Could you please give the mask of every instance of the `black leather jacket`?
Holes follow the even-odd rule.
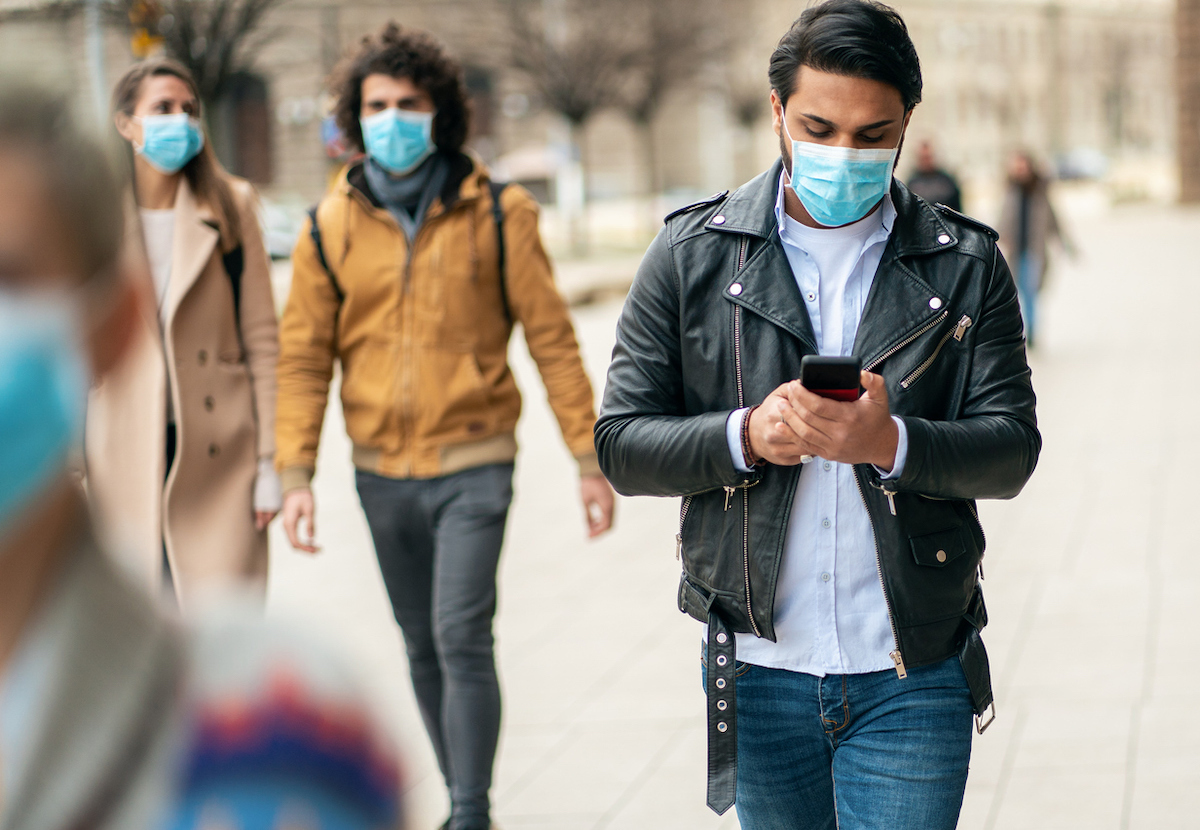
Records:
[[[679,541],[684,570],[678,597],[680,609],[703,621],[714,614],[731,629],[775,640],[774,613],[777,583],[793,498],[803,467],[768,466],[749,475],[736,471],[727,448],[725,425],[730,411],[760,402],[780,384],[798,376],[802,357],[819,349],[779,236],[774,211],[781,165],[776,165],[729,196],[725,193],[671,215],[641,264],[618,324],[616,344],[595,436],[601,467],[618,492],[628,495],[683,496]],[[909,446],[902,478],[884,483],[870,464],[856,465],[855,474],[874,529],[879,569],[895,637],[897,671],[946,659],[960,649],[986,622],[978,580],[985,541],[973,500],[1015,497],[1034,470],[1041,444],[1015,286],[991,229],[941,206],[934,208],[894,181],[892,195],[897,216],[865,307],[852,353],[886,379],[892,412],[906,421]],[[974,689],[978,711],[991,698]]]

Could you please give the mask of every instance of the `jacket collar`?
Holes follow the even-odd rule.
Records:
[[[958,239],[933,208],[913,195],[901,182],[894,180],[890,196],[895,210],[891,234],[870,290],[853,351],[868,365],[882,357],[890,347],[944,315],[944,298],[903,261],[903,257],[936,253],[957,246]],[[775,207],[782,164],[779,160],[769,170],[733,193],[711,216],[705,226],[708,230],[752,235],[766,239],[766,244],[748,245],[745,266],[727,281],[723,295],[730,301],[756,313],[792,334],[813,354],[819,351],[811,321],[794,279],[779,236]]]
[[[733,192],[709,219],[704,228],[710,230],[752,235],[769,240],[778,230],[775,208],[783,162],[780,157],[768,170]],[[890,196],[897,215],[892,229],[891,244],[897,256],[923,255],[955,247],[959,240],[953,231],[933,208],[918,198],[899,180],[893,179]]]

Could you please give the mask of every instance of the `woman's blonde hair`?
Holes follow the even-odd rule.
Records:
[[[222,251],[230,252],[241,244],[241,231],[238,218],[238,211],[229,182],[229,175],[220,163],[212,149],[211,143],[207,138],[201,151],[183,167],[183,171],[198,201],[204,204],[214,213],[220,234]],[[166,58],[151,58],[133,65],[116,84],[113,95],[113,111],[132,118],[141,94],[144,80],[151,77],[171,76],[179,79],[186,84],[200,106],[201,101],[197,85],[192,74],[182,63]]]

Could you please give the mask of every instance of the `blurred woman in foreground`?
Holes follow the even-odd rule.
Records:
[[[169,580],[185,611],[202,589],[240,585],[264,595],[268,560],[266,526],[280,507],[279,481],[273,467],[277,326],[270,284],[270,267],[256,216],[256,198],[250,184],[223,171],[203,133],[198,90],[187,68],[172,61],[154,58],[131,67],[117,84],[114,95],[115,128],[132,149],[133,197],[129,245],[144,251],[153,277],[154,297],[140,350],[94,394],[88,417],[87,466],[89,485],[111,544],[129,556],[136,572],[151,586]]]
[[[397,826],[399,781],[394,754],[371,723],[355,686],[338,662],[280,629],[230,618],[187,631],[165,617],[145,593],[131,584],[95,542],[83,498],[69,470],[69,457],[78,440],[91,381],[115,378],[144,328],[137,286],[148,279],[123,242],[122,187],[97,140],[81,127],[65,97],[0,78],[0,760],[0,828],[88,828],[92,830],[242,830],[301,826],[315,830],[378,830]]]

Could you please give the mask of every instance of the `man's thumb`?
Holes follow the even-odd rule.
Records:
[[[861,374],[860,382],[870,397],[875,398],[886,397],[886,383],[883,376],[866,371],[862,371]]]

